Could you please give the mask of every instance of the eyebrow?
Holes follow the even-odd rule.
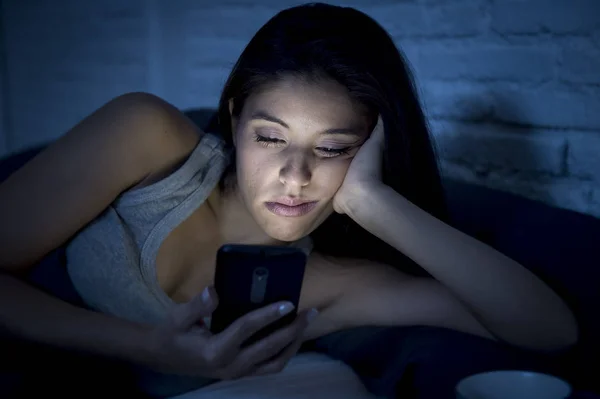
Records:
[[[289,129],[289,125],[280,119],[273,116],[264,111],[255,111],[251,116],[250,120],[263,120],[274,123],[278,124],[287,129]],[[359,129],[353,128],[336,128],[332,129],[328,129],[320,133],[322,134],[329,135],[352,135],[361,136]]]

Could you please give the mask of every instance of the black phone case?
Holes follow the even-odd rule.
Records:
[[[297,310],[303,280],[307,257],[301,249],[290,247],[226,244],[220,248],[217,255],[215,278],[215,289],[219,298],[219,305],[213,313],[211,321],[211,332],[216,333],[221,332],[237,319],[251,311],[279,301],[288,301],[294,304]],[[287,325],[295,319],[298,312],[294,311],[254,334],[244,345],[248,345],[267,336],[278,329]]]

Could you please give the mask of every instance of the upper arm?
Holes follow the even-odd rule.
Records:
[[[336,273],[337,277],[332,279],[331,284],[336,286],[337,295],[335,300],[321,312],[320,321],[310,332],[311,338],[338,330],[365,325],[401,325],[405,326],[418,325],[443,327],[491,338],[495,338],[458,299],[438,281],[430,278],[415,278],[404,274],[388,266],[364,261],[349,261],[337,267],[348,269],[341,273]]]
[[[155,171],[178,161],[188,153],[198,139],[198,133],[175,108],[154,96],[142,93],[131,93],[116,98],[90,115],[0,184],[0,268],[14,272],[22,270],[65,242],[80,229],[98,215],[121,193]]]

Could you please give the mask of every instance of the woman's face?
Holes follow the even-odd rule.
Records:
[[[243,202],[260,227],[272,238],[282,241],[294,241],[310,233],[333,212],[332,200],[342,183],[350,163],[360,146],[368,136],[368,121],[366,109],[351,99],[345,87],[332,80],[324,80],[310,83],[290,76],[247,98],[239,118],[233,120],[238,191]]]

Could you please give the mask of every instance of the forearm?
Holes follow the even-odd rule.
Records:
[[[149,358],[151,345],[149,328],[145,326],[77,307],[47,294],[9,275],[0,274],[0,328],[10,334],[30,341],[81,352],[135,362],[143,362]]]
[[[436,219],[387,187],[382,185],[370,196],[369,201],[357,201],[349,207],[352,217],[365,228],[415,261],[454,293],[457,298],[467,305],[486,327],[499,338],[517,345],[548,349],[573,343],[577,336],[577,325],[573,315],[561,298],[531,272],[503,254]]]

